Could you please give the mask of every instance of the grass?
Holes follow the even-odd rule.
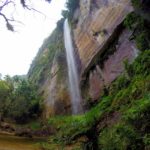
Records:
[[[56,140],[59,142],[64,142],[69,143],[77,137],[79,136],[77,135],[82,135],[86,134],[86,132],[92,128],[92,127],[99,119],[104,113],[108,111],[108,109],[106,109],[110,104],[111,103],[111,99],[109,97],[105,97],[101,103],[100,103],[95,107],[88,112],[83,115],[67,116],[59,116],[52,118],[48,119],[50,120],[48,121],[49,125],[55,126],[57,128],[58,132]]]

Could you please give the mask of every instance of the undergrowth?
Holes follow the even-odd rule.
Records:
[[[60,145],[65,148],[65,145],[78,143],[81,137],[86,137],[83,141],[81,140],[78,146],[79,149],[93,149],[94,145],[93,144],[92,137],[97,143],[97,149],[110,150],[124,150],[128,149],[135,150],[147,149],[150,145],[150,117],[149,119],[150,111],[150,68],[150,50],[145,50],[136,58],[134,64],[128,64],[125,74],[120,76],[111,86],[109,90],[109,94],[103,97],[98,104],[89,111],[82,115],[64,116],[60,116],[49,118],[48,124],[56,128],[57,134],[50,138],[49,145],[53,144]],[[117,120],[111,121],[106,121],[106,118],[117,112],[120,116]]]

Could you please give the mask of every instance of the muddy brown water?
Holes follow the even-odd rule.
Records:
[[[38,138],[30,138],[18,137],[10,135],[2,134],[0,134],[0,150],[41,150],[40,147],[39,143],[43,141],[46,141],[46,139]]]

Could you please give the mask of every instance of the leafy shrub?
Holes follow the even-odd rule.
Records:
[[[128,14],[125,19],[124,22],[124,24],[127,28],[132,29],[133,29],[133,24],[134,26],[137,21],[138,17],[133,11],[132,13]]]
[[[146,146],[150,146],[150,134],[145,134],[143,140]]]
[[[133,12],[129,14],[128,14],[124,21],[124,26],[133,31],[133,33],[131,37],[130,36],[130,40],[135,39],[137,47],[139,50],[143,51],[150,48],[150,44],[148,43],[150,43],[149,28],[149,21],[146,20],[144,16],[146,15],[142,15],[139,13]],[[139,0],[137,0],[139,2],[140,4]]]
[[[8,94],[9,95],[11,90],[10,87],[10,86],[6,81],[0,80],[0,96],[1,100],[6,98],[7,96],[8,98]]]
[[[137,137],[136,133],[132,127],[123,123],[119,123],[109,128],[104,129],[100,134],[99,137],[99,148],[105,150],[124,150],[128,149],[129,145],[131,147],[132,145],[137,144],[136,141]]]
[[[145,50],[147,51],[142,52],[136,59],[132,66],[133,68],[134,75],[135,74],[139,74],[146,75],[150,74],[150,68],[149,70],[150,66],[150,50]]]
[[[142,4],[141,4],[140,0],[131,0],[132,3],[135,8],[142,8]]]
[[[62,26],[63,20],[63,19],[58,22],[58,26],[48,38],[44,40],[43,44],[39,50],[39,51],[37,55],[31,65],[30,69],[28,73],[28,77],[29,79],[32,83],[38,85],[36,86],[41,86],[47,77],[50,75],[49,70],[49,69],[52,65],[56,52],[60,50],[64,50],[63,39],[63,34],[62,30],[63,24]]]
[[[131,107],[127,109],[127,112],[126,110],[123,117],[127,120],[131,121],[136,120],[142,117],[140,116],[143,116],[144,112],[148,111],[150,108],[150,95],[148,95],[143,98],[137,101],[134,101]]]
[[[10,84],[8,82],[1,80],[0,81],[0,117],[2,117],[6,115],[9,103],[10,103],[10,99],[9,98],[11,97],[9,97],[11,94],[12,89],[11,88]]]
[[[128,14],[125,19],[123,23],[124,23],[124,26],[131,30],[136,29],[134,28],[139,28],[140,30],[144,28],[144,19],[140,16],[134,12],[132,12]]]
[[[133,101],[140,99],[148,92],[150,88],[150,83],[149,85],[150,78],[149,76],[144,78],[143,78],[142,74],[141,76],[138,76],[134,77],[128,86],[129,87],[127,87],[123,89],[121,89],[116,92],[113,97],[113,101],[111,107],[116,108],[114,109],[119,109],[123,107],[123,108],[128,106],[131,103],[133,103]]]
[[[9,106],[8,115],[9,116],[16,120],[18,122],[23,122],[28,120],[28,119],[33,117],[39,113],[40,109],[40,103],[39,105],[40,98],[37,94],[36,89],[32,84],[25,80],[23,80],[17,85],[19,86],[13,91],[13,95],[11,97],[11,105]]]
[[[134,75],[146,75],[150,74],[150,68],[149,70],[150,66],[150,50],[146,50],[140,54],[135,60],[133,64],[130,64],[126,63],[125,66],[126,71],[128,75],[128,76],[133,78]]]
[[[111,107],[116,108],[114,109],[118,109],[124,105],[128,104],[130,100],[129,92],[130,88],[126,89],[123,89],[117,92],[114,97],[113,100]]]
[[[12,77],[7,76],[6,75],[5,80],[0,80],[0,115],[5,116],[3,117],[8,117],[17,121],[17,122],[21,122],[26,121],[30,118],[37,116],[40,111],[40,100],[41,98],[37,95],[37,91],[35,86],[29,82],[23,77],[16,76]]]
[[[147,39],[148,35],[147,34],[149,33],[143,32],[141,33],[138,35],[137,35],[135,40],[136,42],[136,44],[139,50],[140,49],[142,51],[147,50],[145,49],[149,48],[149,41]]]
[[[122,75],[118,77],[116,81],[113,82],[110,88],[109,93],[113,95],[117,93],[118,91],[127,87],[128,87],[128,86],[130,82],[130,80],[124,75]]]
[[[142,1],[138,0],[131,0],[131,1],[133,5],[136,9],[143,9],[144,11],[144,8],[149,8],[150,4],[150,1],[148,0],[140,0]]]

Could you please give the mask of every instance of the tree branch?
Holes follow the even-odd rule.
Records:
[[[0,16],[3,17],[6,23],[6,26],[8,30],[13,31],[14,31],[14,27],[13,26],[10,22],[17,22],[21,23],[21,22],[14,19],[10,19],[3,13],[2,12],[3,8],[8,5],[11,4],[13,4],[15,8],[16,3],[15,5],[15,2],[12,0],[5,0],[5,1],[0,7]],[[46,17],[45,14],[44,14],[36,9],[31,7],[26,4],[27,0],[20,0],[20,2],[23,8],[33,11],[37,12],[41,14],[45,17]],[[44,1],[51,2],[51,0],[50,0],[46,0]]]
[[[0,10],[1,12],[3,8],[7,5],[11,3],[15,4],[13,3],[15,2],[6,0],[2,6],[0,6]]]
[[[14,20],[9,19],[2,13],[0,13],[0,17],[1,15],[4,19],[5,20],[7,29],[11,31],[14,31],[14,28],[9,21],[16,21]]]

